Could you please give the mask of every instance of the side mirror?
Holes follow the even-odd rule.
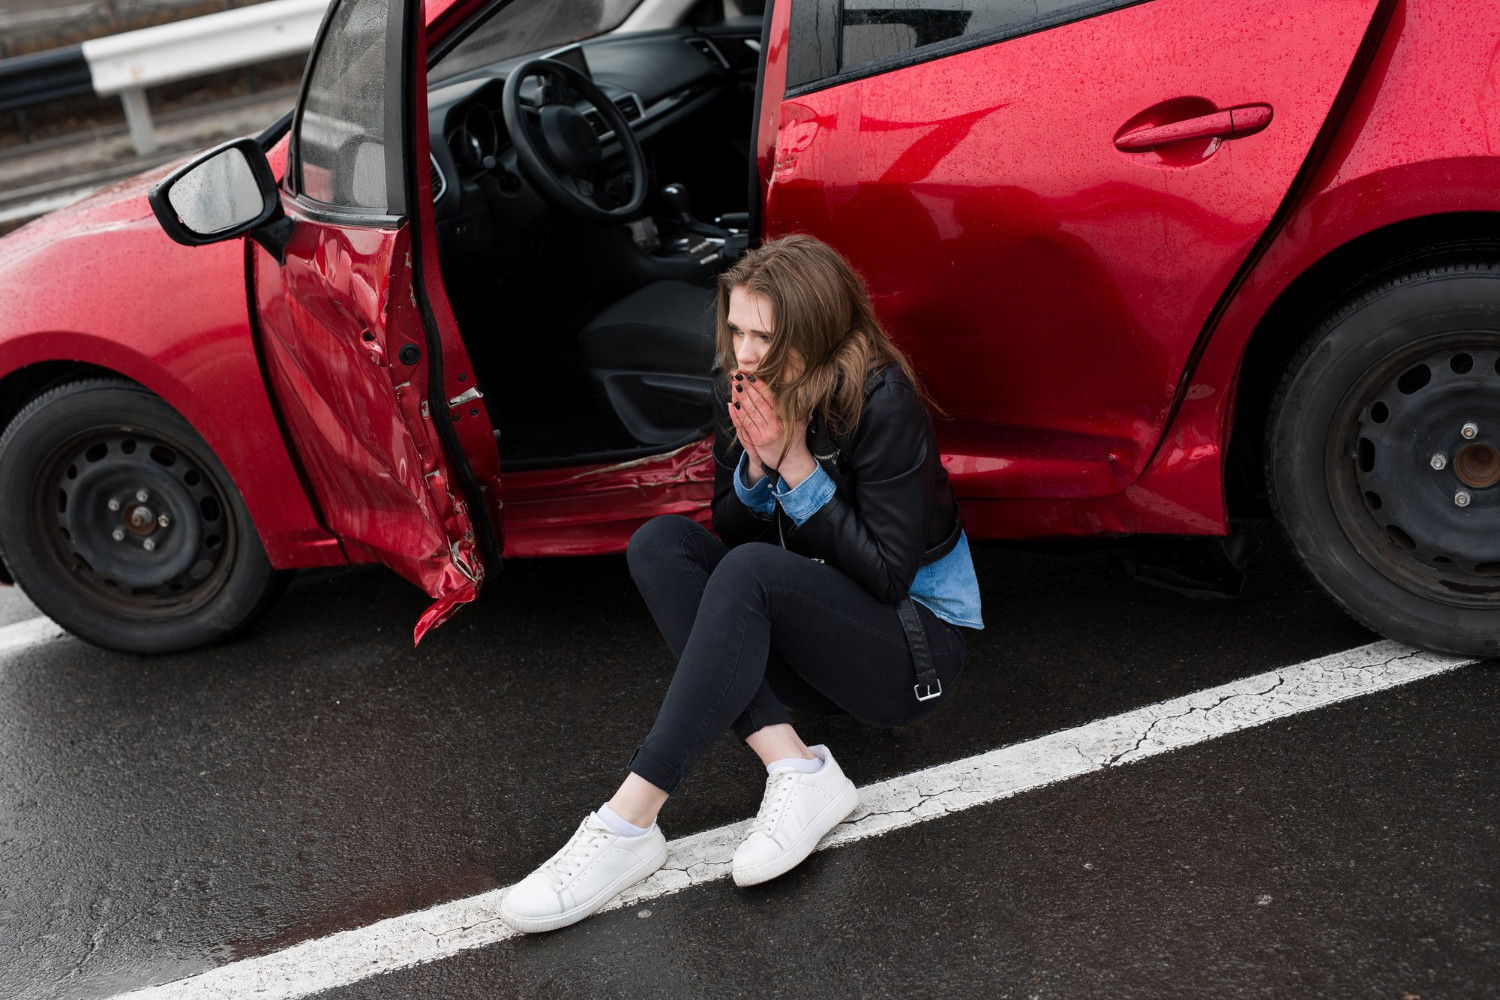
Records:
[[[147,198],[158,221],[170,239],[187,246],[202,246],[242,236],[276,219],[281,213],[279,192],[264,151],[255,138],[240,138],[215,147],[174,171],[152,188]]]

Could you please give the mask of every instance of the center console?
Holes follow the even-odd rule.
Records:
[[[664,209],[663,215],[643,217],[628,224],[632,238],[639,249],[664,262],[687,261],[719,271],[733,264],[748,246],[748,213],[732,213],[720,216],[713,225],[697,219],[692,213],[691,199],[683,183],[671,183],[660,189],[659,199]]]

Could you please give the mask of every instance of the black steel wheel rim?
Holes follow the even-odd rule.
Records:
[[[234,563],[239,541],[233,513],[215,476],[184,447],[161,434],[137,428],[96,428],[73,436],[54,449],[43,463],[31,508],[33,537],[43,541],[40,548],[72,590],[89,605],[122,618],[142,622],[166,622],[182,618],[207,604],[223,589]]]
[[[1422,338],[1368,368],[1334,410],[1325,458],[1330,501],[1340,524],[1361,555],[1382,575],[1412,593],[1456,607],[1500,609],[1500,330],[1463,330]]]

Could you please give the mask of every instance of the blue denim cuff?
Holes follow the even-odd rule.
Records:
[[[770,491],[786,513],[799,526],[814,514],[836,494],[836,485],[819,464],[812,474],[794,488],[783,490],[774,487]],[[778,487],[784,484],[783,480],[778,483]]]
[[[736,494],[742,503],[756,513],[769,518],[774,512],[776,502],[767,477],[763,476],[753,485],[748,483],[748,453],[742,453],[734,477],[734,486]]]

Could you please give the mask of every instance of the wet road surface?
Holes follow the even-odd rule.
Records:
[[[411,651],[410,628],[427,599],[383,569],[304,572],[254,635],[230,646],[161,658],[122,657],[68,638],[0,655],[0,934],[14,944],[0,970],[0,997],[106,997],[515,882],[557,848],[583,815],[610,794],[664,691],[673,665],[619,557],[511,562],[480,601]],[[789,877],[749,892],[722,881],[597,917],[551,936],[512,941],[339,989],[325,996],[667,995],[1306,996],[1495,996],[1500,975],[1498,675],[1493,661],[816,855]],[[848,720],[808,720],[803,735],[829,744],[860,786],[1375,640],[1322,597],[1265,525],[1266,542],[1239,600],[1196,603],[1108,572],[1106,555],[974,546],[988,629],[970,635],[965,675],[949,706],[913,728],[878,732]],[[670,838],[748,818],[758,805],[764,774],[748,751],[724,739],[661,817]],[[12,591],[0,597],[0,626],[34,615]]]
[[[1322,715],[1240,733],[1122,770],[1075,779],[997,806],[980,808],[816,855],[779,882],[744,891],[725,881],[594,917],[565,933],[522,938],[319,995],[330,1000],[392,1000],[404,997],[621,996],[1116,998],[1483,997],[1496,995],[1500,893],[1494,864],[1500,793],[1492,706],[1500,696],[1500,671],[1444,678],[1326,709]],[[1477,764],[1454,768],[1455,756]]]

